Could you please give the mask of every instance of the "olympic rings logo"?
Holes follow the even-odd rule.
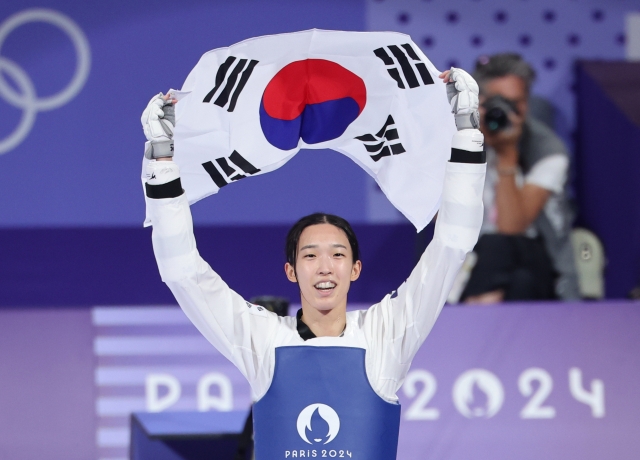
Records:
[[[0,24],[0,96],[11,105],[23,111],[19,124],[13,132],[5,138],[0,140],[0,155],[12,150],[24,140],[32,129],[38,112],[56,109],[66,104],[76,96],[83,87],[89,74],[91,59],[90,47],[86,36],[77,24],[68,17],[54,10],[33,8],[25,10],[12,15]],[[58,27],[71,39],[77,56],[77,63],[74,75],[67,86],[54,95],[42,98],[38,98],[32,81],[23,69],[11,60],[1,55],[1,49],[8,35],[18,27],[31,22],[45,22]],[[9,75],[19,89],[20,93],[15,91],[7,82],[3,74]]]

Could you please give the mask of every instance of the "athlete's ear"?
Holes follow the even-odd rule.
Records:
[[[359,277],[362,269],[362,264],[360,260],[358,260],[353,264],[352,269],[350,280],[352,281],[356,281]]]
[[[287,262],[284,267],[285,273],[289,281],[294,282],[292,283],[297,283],[297,279],[295,271],[295,269],[292,265]]]

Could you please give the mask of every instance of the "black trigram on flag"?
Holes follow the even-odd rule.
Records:
[[[217,97],[213,103],[223,108],[228,105],[227,111],[232,113],[235,107],[239,96],[259,61],[255,60],[239,59],[234,67],[233,65],[237,57],[229,56],[223,64],[219,68],[216,75],[215,84],[214,88],[207,94],[203,100],[204,103],[209,103],[217,93]],[[232,66],[234,70],[229,71]]]
[[[396,81],[399,88],[406,89],[405,82],[411,88],[415,88],[421,85],[415,71],[416,69],[424,85],[435,84],[426,66],[421,60],[410,44],[404,44],[400,46],[394,45],[379,48],[374,50],[374,54],[383,61],[387,68],[389,75]],[[403,73],[401,78],[400,71]]]
[[[202,166],[207,172],[218,187],[221,188],[233,181],[236,181],[260,172],[259,170],[243,157],[238,152],[234,150],[232,154],[227,158],[223,157],[215,159],[218,168],[210,161],[203,163]]]
[[[406,151],[400,141],[398,132],[393,118],[390,114],[381,130],[374,135],[366,134],[355,138],[362,141],[366,149],[370,154],[372,159],[376,162],[382,158],[387,156],[400,154]]]

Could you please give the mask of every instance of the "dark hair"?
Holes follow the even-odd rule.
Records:
[[[285,254],[288,263],[295,267],[297,255],[299,239],[304,229],[312,225],[325,224],[330,224],[342,230],[346,235],[352,251],[353,259],[354,263],[360,259],[358,240],[350,224],[344,219],[338,216],[324,213],[315,213],[302,218],[292,226],[287,235],[285,247]]]
[[[490,56],[482,56],[477,59],[473,76],[480,87],[481,92],[484,84],[489,80],[509,75],[513,75],[521,78],[524,82],[528,93],[536,77],[536,72],[518,53],[503,53]]]

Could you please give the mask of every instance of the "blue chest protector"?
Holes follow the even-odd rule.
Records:
[[[269,460],[297,458],[348,458],[360,460],[395,460],[396,456],[400,421],[400,405],[386,402],[375,393],[367,378],[365,368],[365,350],[360,348],[334,347],[293,346],[276,348],[274,376],[269,391],[253,406],[256,460]]]

